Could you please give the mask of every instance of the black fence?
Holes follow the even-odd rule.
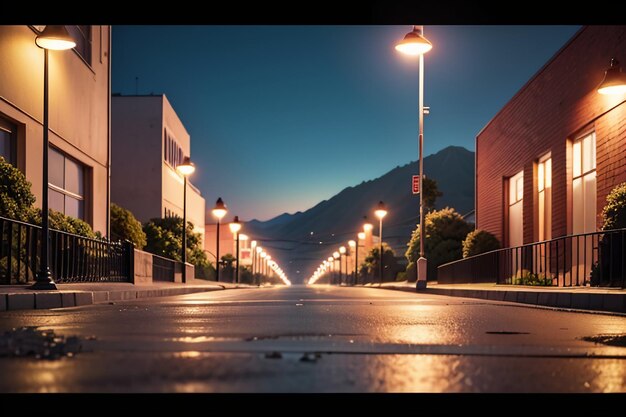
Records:
[[[130,282],[134,249],[132,243],[112,242],[84,237],[51,229],[49,237],[49,267],[54,281],[60,283],[83,282]],[[41,227],[34,225],[0,217],[0,284],[24,284],[34,281],[40,266],[41,244]]]
[[[529,244],[517,247],[500,249],[438,266],[437,277],[438,282],[446,284],[459,283],[491,283],[521,285],[560,286],[566,287],[577,286],[587,286],[626,287],[626,229],[614,230],[565,236],[546,241]]]
[[[177,261],[152,254],[152,277],[153,281],[168,282],[175,282],[175,278],[176,266]]]

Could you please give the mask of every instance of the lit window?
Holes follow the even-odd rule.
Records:
[[[85,215],[85,196],[84,183],[85,169],[84,165],[65,155],[53,148],[49,148],[49,207],[52,209],[76,218],[84,219]]]
[[[8,162],[14,165],[16,164],[16,127],[0,117],[0,156],[4,158],[6,162]]]

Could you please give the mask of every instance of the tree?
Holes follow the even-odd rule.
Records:
[[[220,264],[222,268],[221,271],[220,276],[224,277],[229,277],[231,282],[235,282],[234,272],[235,270],[234,263],[236,259],[232,254],[228,253],[220,257]]]
[[[112,203],[110,207],[110,214],[111,234],[112,238],[122,240],[127,240],[133,243],[136,248],[143,249],[146,245],[146,235],[142,228],[141,224],[135,217],[132,212],[114,203]]]
[[[455,260],[462,258],[462,243],[468,233],[472,230],[472,226],[463,219],[461,215],[452,208],[446,207],[446,208],[428,213],[425,217],[425,228],[426,236],[425,247],[426,257],[428,260],[428,279],[432,280],[436,279],[437,266]],[[419,226],[414,230],[405,255],[408,261],[407,270],[407,278],[412,281],[415,279],[415,265],[419,257],[420,235]]]
[[[146,235],[146,243],[145,250],[154,254],[176,260],[181,262],[183,222],[183,219],[177,216],[165,218],[154,218],[144,225],[143,229]],[[185,230],[187,241],[187,261],[192,264],[197,268],[203,268],[208,265],[208,261],[201,245],[201,234],[193,232],[193,224],[188,221]]]
[[[422,183],[422,185],[424,192],[423,201],[425,212],[426,214],[434,210],[437,198],[443,196],[443,194],[438,188],[437,182],[433,179],[424,176]]]
[[[380,247],[377,245],[371,249],[360,268],[360,273],[361,277],[366,277],[371,282],[380,282]],[[393,250],[383,241],[383,265],[384,269],[383,274],[383,281],[395,280],[396,273],[398,272],[398,264]]]
[[[606,197],[606,204],[602,212],[602,219],[603,221],[602,230],[608,230],[626,228],[626,182],[624,182],[615,187]]]
[[[462,254],[464,258],[477,255],[486,252],[498,249],[500,248],[500,244],[497,238],[491,233],[487,231],[477,229],[468,233],[463,243]]]

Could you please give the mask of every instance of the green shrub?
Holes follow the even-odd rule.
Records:
[[[28,221],[29,213],[35,201],[35,197],[31,191],[32,184],[29,182],[21,171],[0,157],[0,216],[21,221]]]
[[[602,212],[602,217],[603,223],[602,230],[609,230],[613,229],[626,228],[626,182],[620,184],[613,189],[611,191],[607,196],[605,205]]]
[[[439,265],[462,258],[462,243],[468,233],[472,230],[472,226],[463,219],[461,215],[452,208],[446,207],[446,208],[428,213],[425,217],[425,227],[426,237],[425,246],[426,258],[428,259],[427,270],[428,279],[432,280],[436,279],[437,269]],[[407,275],[412,282],[415,277],[415,264],[419,257],[420,235],[419,226],[414,230],[405,255],[408,261],[407,271]]]
[[[512,282],[516,285],[544,286],[549,286],[553,285],[553,280],[551,277],[547,277],[544,273],[535,274],[527,270],[522,270],[518,276],[513,277]]]
[[[498,249],[500,249],[500,244],[497,238],[490,232],[483,230],[475,230],[468,233],[463,243],[463,248],[462,250],[463,258],[465,258]]]
[[[135,217],[132,212],[114,203],[112,203],[110,207],[110,216],[111,238],[117,240],[127,240],[133,243],[136,248],[143,249],[146,245],[146,235],[142,228],[141,224]]]
[[[380,265],[379,261],[380,257],[380,250],[379,245],[375,245],[366,256],[365,260],[361,266],[362,277],[366,277],[369,282],[380,282]],[[398,263],[393,250],[383,241],[383,281],[393,281],[398,271]]]

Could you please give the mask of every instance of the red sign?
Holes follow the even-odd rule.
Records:
[[[413,175],[412,178],[412,193],[415,194],[419,194],[419,175]]]

